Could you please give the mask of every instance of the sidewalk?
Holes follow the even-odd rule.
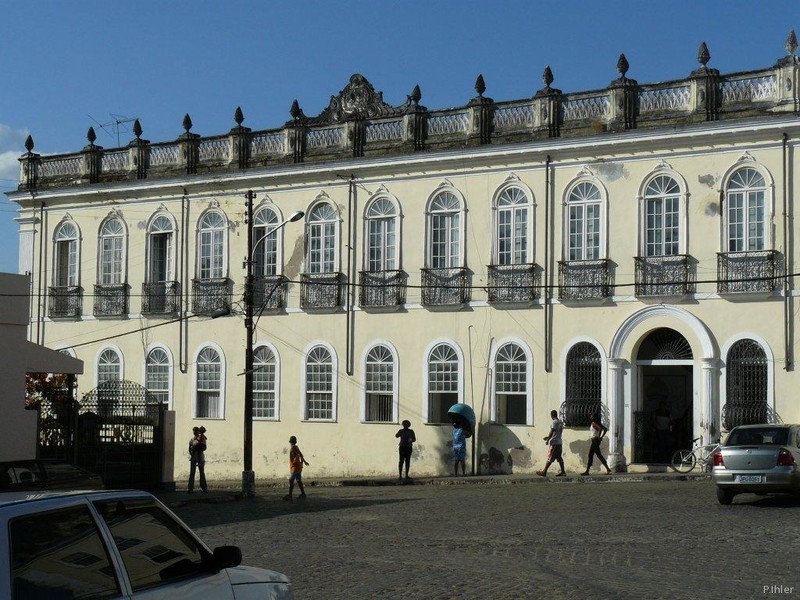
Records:
[[[711,475],[698,470],[683,474],[672,471],[662,472],[630,472],[607,475],[598,472],[585,477],[578,473],[556,478],[554,474],[543,477],[533,474],[509,474],[462,476],[424,476],[401,482],[397,478],[381,477],[334,478],[304,478],[305,487],[346,487],[350,486],[373,487],[415,485],[522,485],[620,483],[633,483],[649,481],[703,481],[710,480]],[[209,492],[203,493],[197,488],[193,494],[186,493],[187,481],[176,481],[176,491],[163,491],[155,493],[165,504],[178,506],[190,503],[205,503],[214,504],[241,500],[241,481],[209,481]],[[281,497],[287,486],[287,479],[256,479],[256,496],[272,496]]]

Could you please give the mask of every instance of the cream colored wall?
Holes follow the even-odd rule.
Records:
[[[563,357],[572,340],[592,339],[606,356],[615,333],[626,318],[650,304],[634,298],[632,286],[617,288],[614,299],[601,305],[553,305],[552,371],[545,372],[545,324],[543,306],[507,309],[486,304],[486,265],[491,264],[492,197],[510,176],[532,191],[535,201],[535,260],[540,266],[545,258],[545,189],[544,154],[532,151],[530,157],[511,158],[487,168],[475,165],[442,168],[436,165],[408,173],[402,165],[363,170],[355,199],[357,269],[363,268],[363,212],[371,194],[383,187],[401,206],[401,267],[410,274],[406,306],[396,313],[355,311],[354,372],[346,374],[346,315],[299,312],[299,284],[290,285],[287,314],[261,316],[256,343],[269,342],[278,352],[280,363],[280,419],[254,422],[254,468],[258,479],[286,476],[289,435],[296,435],[309,463],[308,476],[395,475],[397,463],[395,434],[402,419],[409,419],[418,436],[411,473],[431,475],[449,473],[450,426],[424,425],[424,354],[434,341],[447,339],[459,347],[464,358],[463,398],[479,414],[479,453],[495,446],[507,456],[509,448],[523,447],[531,454],[515,452],[514,472],[532,472],[543,465],[550,409],[558,409],[563,401],[564,371]],[[748,140],[744,134],[718,145],[712,136],[692,142],[693,148],[618,146],[608,156],[591,149],[554,154],[552,217],[555,235],[553,261],[562,260],[564,192],[586,166],[607,194],[607,255],[615,264],[615,283],[634,283],[634,256],[639,254],[639,194],[644,180],[664,161],[687,182],[688,254],[698,261],[697,279],[712,281],[698,284],[697,295],[676,303],[698,317],[709,331],[717,353],[734,337],[747,333],[763,338],[774,357],[773,372],[775,407],[785,421],[800,421],[800,411],[790,399],[797,375],[783,370],[783,298],[756,297],[730,300],[716,296],[716,253],[722,250],[719,193],[722,179],[746,151],[779,182],[781,175],[781,148],[776,140]],[[205,343],[219,344],[225,356],[224,419],[192,419],[194,366],[180,372],[178,324],[138,331],[161,321],[139,317],[139,297],[145,262],[146,222],[163,204],[180,227],[181,195],[148,196],[147,186],[115,204],[128,227],[128,280],[132,288],[129,319],[94,320],[90,295],[96,278],[97,231],[111,206],[79,197],[48,203],[48,252],[52,253],[52,229],[68,212],[81,227],[81,283],[85,291],[83,320],[47,322],[45,332],[49,346],[60,349],[104,337],[136,332],[104,342],[75,348],[77,357],[85,361],[86,374],[79,378],[80,394],[94,387],[97,354],[110,343],[124,355],[124,377],[143,383],[145,351],[157,343],[168,347],[173,358],[173,405],[176,415],[175,468],[178,479],[189,474],[185,447],[194,425],[208,428],[207,474],[212,479],[238,479],[241,473],[244,381],[244,326],[241,316],[188,319],[188,363]],[[462,310],[432,310],[420,307],[419,271],[425,264],[425,208],[431,196],[444,184],[466,200],[465,263],[474,271],[472,303]],[[531,351],[533,368],[533,425],[519,426],[490,425],[488,390],[490,346],[511,338],[524,342]],[[194,275],[196,224],[203,211],[218,204],[228,217],[228,275],[234,282],[234,303],[239,309],[244,275],[242,260],[245,255],[244,191],[254,189],[259,207],[265,192],[251,181],[247,187],[190,193],[188,231],[189,251],[187,286]],[[363,424],[360,420],[364,349],[379,340],[391,342],[398,354],[399,406],[398,424]],[[338,358],[338,402],[336,423],[302,421],[303,354],[316,342],[331,344]],[[294,210],[308,211],[323,191],[338,208],[341,216],[340,270],[345,272],[348,195],[347,183],[331,175],[298,175],[294,181],[269,184],[269,199],[287,216]],[[284,248],[285,274],[294,282],[303,270],[303,221],[286,225]],[[588,444],[584,430],[565,431],[565,456],[568,470],[583,470]],[[691,330],[678,323],[656,320],[645,323],[626,349],[627,359],[635,362],[636,344],[653,328],[667,325],[683,333],[700,359],[699,343]],[[782,249],[779,187],[773,193],[772,247]],[[700,403],[695,384],[695,408]]]

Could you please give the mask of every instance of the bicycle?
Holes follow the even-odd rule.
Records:
[[[704,472],[712,462],[713,456],[721,447],[719,442],[708,445],[694,445],[702,439],[698,437],[692,440],[693,447],[689,450],[685,449],[679,450],[674,453],[672,457],[671,465],[674,470],[681,473],[687,473],[693,470],[699,462]]]

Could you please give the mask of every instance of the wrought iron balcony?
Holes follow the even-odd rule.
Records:
[[[718,253],[717,268],[717,293],[772,292],[777,288],[778,258],[778,252],[773,250],[757,251]]]
[[[175,281],[166,281],[168,282],[144,283],[142,287],[142,314],[173,314],[178,311],[180,294],[179,287],[179,283]]]
[[[280,309],[286,307],[286,297],[288,286],[288,279],[282,275],[272,275],[268,276],[253,276],[253,306],[256,313],[271,310]]]
[[[94,316],[120,316],[127,315],[128,311],[128,284],[96,284],[94,287]]]
[[[599,260],[559,261],[559,300],[563,301],[576,300],[601,299],[610,296],[610,277],[609,262],[606,258]]]
[[[386,271],[361,271],[359,275],[360,284],[359,295],[359,304],[363,307],[383,307],[398,306],[405,303],[407,274],[399,270],[390,270]]]
[[[468,269],[463,268],[437,269],[421,269],[422,281],[422,304],[430,306],[462,305],[470,301],[470,275]]]
[[[518,264],[516,265],[488,265],[488,300],[492,303],[529,303],[535,301],[539,296],[537,287],[536,264]]]
[[[685,255],[635,257],[635,296],[681,296],[692,292],[694,287],[690,279],[689,257]]]
[[[192,309],[193,313],[201,315],[210,315],[220,310],[230,307],[231,303],[231,281],[227,278],[220,278],[216,279],[193,279],[193,296]]]
[[[77,318],[81,316],[82,310],[82,289],[78,286],[58,286],[49,288],[49,316],[52,318]]]
[[[335,308],[341,306],[342,296],[342,288],[343,274],[336,272],[331,273],[305,273],[301,274],[301,307],[305,309]]]
[[[722,409],[722,423],[723,429],[728,430],[740,425],[755,424],[765,424],[782,423],[780,416],[768,405],[766,401],[741,401],[737,402],[730,402],[724,405]]]
[[[597,413],[603,414],[605,411],[600,400],[568,400],[563,402],[560,408],[560,415],[564,425],[568,427],[587,427],[591,425],[592,421],[592,416]]]

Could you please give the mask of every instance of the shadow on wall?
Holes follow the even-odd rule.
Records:
[[[590,439],[574,441],[568,444],[569,452],[579,458],[580,465],[585,469],[588,461],[588,456],[591,445]],[[609,450],[609,442],[606,436],[601,443],[601,451],[604,457],[608,462]],[[600,461],[595,457],[593,462],[592,469],[603,469]],[[570,462],[566,456],[565,461]],[[567,451],[565,447],[565,453]]]
[[[477,466],[477,474],[481,475],[504,474],[514,473],[515,467],[520,470],[530,470],[533,466],[532,450],[524,446],[516,435],[504,425],[494,424],[485,424],[479,430],[479,442],[480,454]]]

